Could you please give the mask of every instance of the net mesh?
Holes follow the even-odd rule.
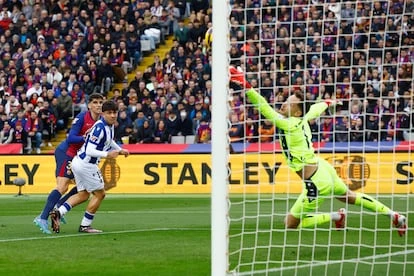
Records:
[[[241,69],[252,86],[276,109],[296,90],[303,91],[308,104],[327,99],[342,99],[342,106],[329,110],[318,119],[310,121],[314,146],[318,154],[333,165],[338,174],[351,189],[369,194],[380,201],[410,218],[414,213],[411,140],[413,125],[413,118],[414,5],[414,1],[363,1],[251,0],[247,1],[231,1],[230,30],[230,64]],[[349,206],[329,197],[317,212],[333,212],[344,206],[348,210],[346,231],[336,231],[330,223],[310,229],[285,230],[284,219],[302,189],[301,179],[288,169],[279,147],[280,131],[262,117],[245,98],[243,87],[232,83],[229,90],[231,110],[230,115],[229,139],[232,144],[231,164],[230,189],[229,271],[239,275],[334,275],[389,275],[393,273],[404,275],[414,270],[414,236],[409,233],[400,238],[388,218],[355,206]]]

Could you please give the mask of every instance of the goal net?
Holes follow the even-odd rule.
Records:
[[[309,122],[312,133],[312,141],[317,155],[329,162],[351,190],[367,194],[407,217],[408,233],[400,237],[390,217],[328,197],[315,213],[333,213],[344,207],[347,212],[345,229],[337,230],[334,223],[330,222],[309,228],[286,229],[284,220],[302,189],[302,180],[288,167],[279,142],[285,134],[262,116],[245,96],[246,87],[242,84],[230,83],[228,87],[229,119],[228,137],[231,153],[228,157],[225,152],[213,152],[213,170],[215,158],[228,159],[229,166],[223,166],[229,188],[228,212],[227,260],[227,273],[238,275],[408,275],[414,271],[414,236],[410,230],[410,220],[414,212],[413,186],[414,176],[412,146],[413,113],[414,5],[413,0],[367,1],[279,0],[234,0],[213,2],[213,20],[219,20],[215,13],[218,3],[230,11],[226,21],[228,27],[228,66],[238,67],[252,86],[277,111],[286,99],[296,91],[304,92],[306,103],[315,103],[328,99],[340,99],[344,105],[329,109],[319,117]],[[213,71],[224,62],[214,57],[218,37],[223,39],[222,32],[227,30],[213,25]],[[223,142],[214,137],[215,115],[213,108],[213,144]],[[215,98],[215,106],[228,106]],[[215,96],[220,88],[216,86]],[[213,176],[213,190],[216,184]]]

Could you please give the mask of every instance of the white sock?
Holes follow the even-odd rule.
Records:
[[[72,206],[66,202],[65,203],[61,205],[58,209],[58,212],[59,210],[61,216],[63,216],[69,211],[72,209]]]
[[[341,215],[337,212],[333,212],[332,214],[331,212],[331,219],[334,221],[339,221],[341,219]]]
[[[94,218],[94,215],[96,214],[92,214],[88,212],[85,212],[84,216],[81,222],[81,226],[89,226],[91,225]]]

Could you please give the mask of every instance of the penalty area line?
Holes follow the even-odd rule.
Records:
[[[15,242],[26,241],[39,240],[54,239],[58,239],[76,237],[88,237],[100,235],[123,234],[134,233],[147,232],[178,231],[210,231],[210,228],[153,228],[149,229],[139,229],[131,230],[113,231],[98,233],[82,233],[62,235],[60,234],[47,235],[36,237],[19,238],[5,239],[0,239],[0,243]]]

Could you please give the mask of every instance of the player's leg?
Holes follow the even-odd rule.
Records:
[[[99,233],[103,231],[99,230],[98,230],[91,227],[94,217],[101,204],[101,203],[105,197],[105,192],[103,189],[101,190],[94,191],[89,203],[87,207],[83,218],[80,225],[79,230],[80,232],[95,233]]]
[[[48,228],[48,224],[47,220],[50,213],[53,209],[63,194],[67,191],[70,179],[74,178],[69,167],[71,158],[62,151],[58,149],[55,151],[56,171],[56,188],[50,192],[40,216],[37,216],[34,220],[35,225],[39,227],[43,233],[49,234],[51,233]]]
[[[360,206],[371,211],[379,213],[390,217],[394,226],[396,227],[399,235],[401,236],[405,235],[407,228],[406,218],[402,215],[397,212],[392,210],[387,206],[370,196],[366,194],[352,191],[348,189],[344,195],[337,198],[341,201]]]
[[[50,214],[51,218],[52,226],[53,231],[57,233],[61,232],[60,231],[60,223],[61,217],[62,217],[74,207],[86,201],[89,197],[90,193],[83,189],[83,188],[80,183],[79,186],[80,191],[74,195],[72,196],[57,209],[52,210]]]
[[[56,205],[56,207],[59,207],[70,198],[70,197],[78,192],[76,184],[70,191],[60,198],[60,199]]]
[[[85,187],[85,189],[93,194],[93,195],[87,207],[79,228],[79,232],[94,233],[98,233],[103,231],[92,228],[91,225],[95,215],[102,201],[105,197],[105,194],[103,178],[100,170],[98,166],[94,165],[90,167],[86,167],[83,163],[80,171],[77,157],[74,160],[74,170],[77,183]]]
[[[324,202],[325,198],[331,197],[333,193],[332,186],[332,179],[329,171],[327,171],[323,163],[318,165],[318,169],[311,178],[304,181],[304,187],[303,191],[292,207],[286,219],[286,226],[289,228],[308,228],[334,221],[337,228],[343,228],[346,214],[345,209],[341,209],[337,212],[325,213],[315,213],[320,205]]]
[[[334,180],[334,192],[337,199],[343,202],[355,205],[360,206],[373,212],[376,212],[390,217],[392,221],[394,226],[398,228],[398,232],[400,236],[404,235],[407,227],[406,222],[406,218],[398,213],[392,210],[381,202],[366,194],[358,192],[351,191],[337,174],[334,168],[324,160],[323,161],[330,167],[326,169],[329,170]]]

